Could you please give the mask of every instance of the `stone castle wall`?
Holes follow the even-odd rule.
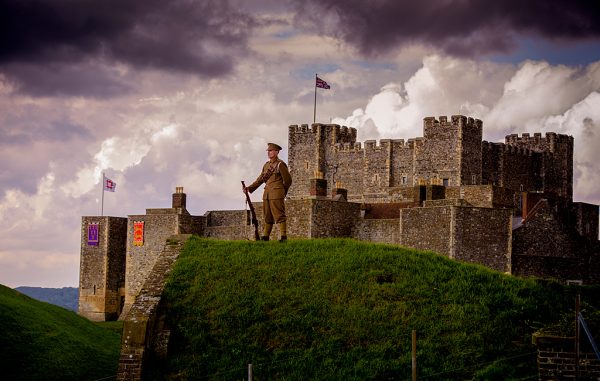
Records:
[[[511,272],[512,218],[512,209],[481,208],[469,207],[453,207],[453,230],[452,235],[454,259],[466,262],[481,264],[496,271]]]
[[[129,308],[133,303],[142,286],[146,280],[149,273],[163,249],[164,249],[166,238],[179,233],[179,214],[168,214],[164,211],[148,209],[146,215],[130,215],[128,219],[128,231],[133,232],[135,222],[144,222],[144,232],[143,245],[135,247],[133,234],[129,234],[127,240],[126,295],[124,312],[127,312]]]
[[[451,242],[450,240],[452,228],[452,207],[433,207],[429,208],[418,208],[402,209],[400,212],[400,227],[399,231],[400,239],[399,244],[417,249],[434,251],[446,256],[451,256]]]
[[[477,263],[499,271],[505,272],[510,271],[511,236],[511,224],[512,210],[508,209],[478,208],[455,205],[443,205],[430,207],[402,209],[400,219],[399,244],[417,249],[434,251],[450,258],[466,262]]]
[[[117,380],[123,381],[127,380],[134,381],[145,379],[143,373],[145,365],[152,360],[153,356],[166,356],[170,333],[170,329],[165,321],[166,309],[162,300],[162,295],[166,280],[185,242],[189,239],[190,235],[181,234],[169,237],[163,244],[163,249],[149,272],[132,305],[123,318],[123,332],[121,340],[121,347],[117,375]]]
[[[598,283],[600,279],[600,242],[596,239],[591,239],[579,233],[577,229],[577,224],[572,221],[579,216],[559,204],[543,199],[534,207],[520,226],[512,232],[514,237],[512,252],[512,273],[521,276],[538,276],[543,273],[547,277],[562,280],[579,280],[585,283]],[[594,219],[586,221],[592,223],[597,221],[598,206],[589,211]]]
[[[394,218],[392,219],[359,219],[353,229],[352,236],[360,240],[380,243],[393,244],[399,244],[400,240],[399,236],[400,228],[399,218]]]

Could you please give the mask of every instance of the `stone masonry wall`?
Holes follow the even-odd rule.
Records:
[[[538,381],[576,380],[576,373],[575,337],[570,337],[539,336],[535,338],[535,343],[538,348],[537,359],[539,376]],[[579,380],[600,380],[600,361],[591,350],[581,350],[579,356]]]
[[[164,306],[161,302],[166,279],[170,273],[184,243],[189,239],[190,235],[173,235],[163,242],[163,250],[152,267],[132,306],[124,317],[123,330],[117,376],[117,381],[138,381],[143,379],[144,367],[153,356],[165,355],[171,330],[165,324],[165,319],[160,316],[165,314]]]
[[[460,146],[460,164],[461,184],[466,185],[474,185],[481,184],[482,178],[482,121],[477,119],[462,117],[464,116],[453,116],[452,121],[457,120],[459,124],[460,128],[459,142]]]
[[[303,125],[290,125],[288,135],[288,165],[293,181],[288,193],[288,197],[293,198],[305,196],[309,194],[310,185],[309,180],[314,177],[314,173],[318,170],[317,142],[318,138],[316,129]]]
[[[140,215],[132,215],[128,217],[127,259],[126,272],[126,291],[124,313],[129,309],[142,286],[160,254],[163,251],[166,239],[171,236],[179,233],[179,215],[162,213],[163,211],[147,209],[152,214]],[[134,246],[133,241],[134,221],[144,221],[144,241],[142,246]]]
[[[414,169],[413,165],[415,152],[414,149],[415,139],[410,139],[406,142],[402,139],[397,140],[392,140],[391,175],[390,184],[391,187],[411,187],[415,184]]]
[[[533,137],[524,132],[520,138],[517,134],[508,135],[504,141],[508,145],[537,152],[543,152],[548,154],[541,156],[542,160],[538,160],[534,161],[542,164],[540,173],[543,178],[543,192],[553,194],[572,200],[573,162],[573,145],[574,141],[572,136],[557,134],[549,131],[544,137],[539,133],[535,133]]]
[[[374,242],[392,244],[398,244],[400,240],[399,237],[399,228],[400,226],[398,217],[393,219],[359,219],[353,229],[352,236],[360,240]]]
[[[243,224],[249,224],[251,218],[249,210],[221,210],[217,211],[210,211],[205,214],[206,222],[207,226],[211,227],[220,226],[227,226]]]
[[[598,205],[578,202],[579,203],[573,203],[571,207],[571,212],[575,217],[577,230],[581,236],[583,236],[591,240],[598,240],[599,236],[599,209]]]
[[[432,117],[424,118],[423,137],[424,144],[423,149],[415,158],[415,172],[414,176],[419,179],[427,180],[436,179],[447,179],[448,185],[453,186],[461,185],[460,166],[460,161],[461,147],[459,139],[460,135],[460,123],[464,121],[453,116],[451,122],[448,122],[446,117],[440,117],[439,121]]]
[[[372,193],[375,195],[383,193],[390,185],[392,150],[391,140],[381,140],[378,146],[374,140],[365,141],[364,147],[363,174],[361,177],[364,183],[363,194],[368,199]]]
[[[97,321],[114,320],[119,314],[121,307],[121,300],[120,289],[124,286],[125,272],[126,230],[127,222],[125,218],[102,216],[82,216],[81,236],[80,275],[78,313],[91,320]],[[88,225],[93,222],[99,224],[99,241],[98,246],[88,246]]]
[[[360,148],[360,142],[355,145],[348,144],[340,147],[336,151],[332,165],[338,167],[330,169],[336,173],[331,177],[337,182],[341,182],[342,186],[348,190],[348,200],[362,200],[364,191],[364,177],[363,172],[364,150]]]
[[[356,203],[351,203],[340,201],[335,201],[328,199],[324,200],[312,199],[311,222],[311,227],[310,238],[347,237],[352,236],[352,230],[360,213],[360,204]]]
[[[513,231],[512,258],[512,274],[522,276],[536,276],[551,277],[561,280],[580,280],[586,283],[598,283],[600,270],[600,245],[597,240],[593,240],[579,234],[576,227],[567,223],[568,217],[561,217],[566,211],[557,204],[547,200],[542,200],[532,210],[521,226]]]
[[[400,209],[400,229],[399,233],[400,239],[399,244],[417,249],[434,251],[446,256],[450,256],[451,250],[451,238],[450,233],[452,230],[452,207],[433,207],[429,208]]]
[[[285,200],[287,220],[288,238],[310,238],[312,208],[313,199],[303,199],[301,200]]]
[[[497,271],[506,272],[511,271],[512,213],[512,209],[501,209],[466,207],[454,207],[453,240],[453,257],[457,260],[480,264]]]

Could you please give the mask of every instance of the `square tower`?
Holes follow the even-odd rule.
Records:
[[[98,321],[116,320],[121,312],[124,300],[124,294],[127,224],[127,218],[103,216],[82,216],[79,294],[78,310],[79,314],[91,320]]]

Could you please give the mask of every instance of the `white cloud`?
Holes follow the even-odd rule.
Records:
[[[431,56],[423,59],[423,65],[404,85],[388,84],[370,99],[364,109],[357,109],[348,117],[335,120],[359,129],[359,138],[361,129],[372,132],[368,138],[408,138],[422,136],[422,119],[427,116],[462,114],[482,119],[484,123],[484,138],[494,141],[503,140],[504,136],[513,133],[555,132],[574,136],[575,141],[574,164],[574,199],[595,203],[600,200],[600,193],[594,183],[600,175],[600,170],[596,163],[600,162],[600,153],[597,149],[600,144],[600,61],[583,68],[551,65],[545,62],[527,61],[515,68],[509,65],[436,56]]]

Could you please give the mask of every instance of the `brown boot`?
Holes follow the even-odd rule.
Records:
[[[269,224],[265,223],[264,228],[264,232],[262,237],[261,238],[262,241],[269,241],[269,237],[271,233],[273,225],[274,224]]]
[[[287,240],[287,226],[285,221],[280,223],[279,222],[280,238],[279,242],[286,242]]]

